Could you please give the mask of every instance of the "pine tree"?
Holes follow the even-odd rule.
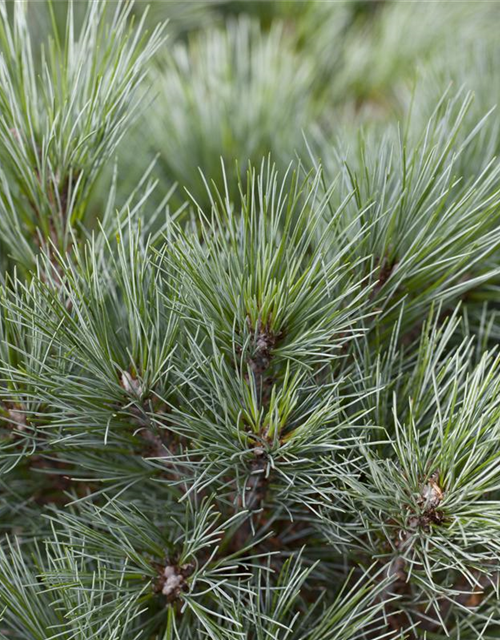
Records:
[[[227,2],[134,4],[101,0],[83,4],[0,0],[0,637],[4,640],[393,640],[495,639],[500,634],[500,369],[498,309],[500,282],[500,174],[496,84],[498,6],[432,2],[424,18],[417,6],[401,2]]]

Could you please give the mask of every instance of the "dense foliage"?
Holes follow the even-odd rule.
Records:
[[[0,0],[0,636],[4,640],[445,640],[496,639],[500,633],[500,323],[500,208],[498,27],[500,14],[497,4],[383,1],[155,2],[148,10],[143,3]]]

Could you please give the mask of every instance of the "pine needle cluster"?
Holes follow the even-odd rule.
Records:
[[[496,6],[431,2],[425,15],[413,4],[390,2],[157,3],[148,11],[142,3],[95,1],[84,4],[0,0],[0,639],[9,640],[493,640],[500,635],[500,329],[500,170],[495,25],[500,17]]]

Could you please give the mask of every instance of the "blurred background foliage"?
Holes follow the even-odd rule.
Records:
[[[256,165],[269,153],[280,169],[298,157],[306,164],[316,161],[331,162],[332,149],[340,137],[347,148],[353,145],[361,130],[380,136],[389,120],[419,129],[431,114],[447,87],[474,91],[476,97],[469,114],[471,127],[497,103],[500,91],[497,34],[500,4],[493,2],[409,2],[389,0],[272,0],[204,0],[158,0],[151,2],[135,2],[133,12],[138,19],[144,14],[152,30],[158,23],[167,21],[168,39],[151,65],[140,117],[120,147],[117,157],[121,176],[127,176],[117,188],[123,199],[143,175],[145,168],[156,158],[153,175],[161,184],[156,200],[160,202],[166,190],[177,185],[171,204],[184,205],[187,190],[202,208],[208,204],[207,190],[199,171],[222,188],[222,172],[214,157],[224,160],[228,184],[235,183],[236,174],[244,175],[249,161]],[[45,41],[53,19],[64,34],[68,1],[28,0],[28,23],[41,44]],[[480,164],[485,142],[492,150],[498,149],[497,114],[493,114],[475,148],[465,160],[475,169]],[[103,206],[113,168],[109,167],[92,198],[97,212]],[[74,1],[76,18],[83,19],[89,1]]]

